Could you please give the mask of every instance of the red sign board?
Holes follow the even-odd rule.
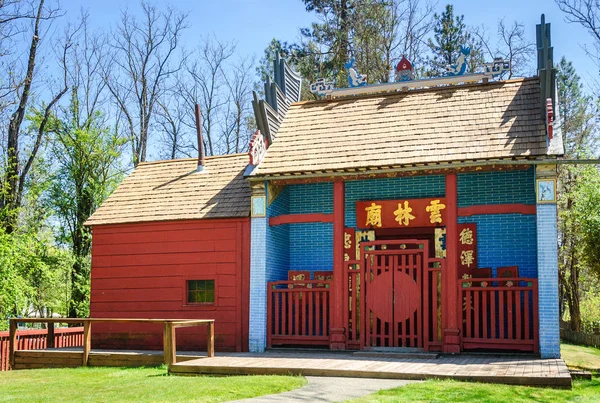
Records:
[[[474,270],[478,268],[477,255],[477,227],[476,223],[468,223],[464,224],[458,224],[458,263],[459,279],[465,274],[472,274]]]
[[[344,228],[344,261],[356,260],[356,237],[354,228]]]
[[[367,228],[371,229],[384,228],[429,227],[437,227],[446,225],[446,205],[445,198],[429,198],[425,199],[414,199],[371,201],[356,202],[357,228]]]

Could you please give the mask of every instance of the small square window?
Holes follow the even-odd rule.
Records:
[[[215,296],[215,280],[187,280],[187,302],[191,304],[214,304]]]

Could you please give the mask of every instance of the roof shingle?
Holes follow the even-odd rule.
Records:
[[[388,94],[298,103],[291,106],[267,155],[253,175],[276,175],[320,171],[355,169],[428,163],[515,157],[548,156],[544,121],[540,109],[539,79],[534,78],[483,84],[442,87]]]
[[[95,225],[187,219],[194,219],[248,217],[250,206],[250,188],[243,175],[248,162],[248,154],[239,154],[205,158],[205,171],[201,173],[196,172],[197,159],[186,159],[140,163],[137,167],[102,204],[100,208],[86,221],[85,225]]]

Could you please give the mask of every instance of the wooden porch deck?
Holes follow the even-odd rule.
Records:
[[[290,374],[313,376],[353,377],[422,380],[434,378],[448,378],[460,380],[492,383],[571,388],[571,376],[563,360],[559,359],[540,359],[533,356],[519,355],[443,355],[435,359],[419,358],[365,357],[347,353],[325,351],[305,352],[284,352],[278,351],[261,354],[241,353],[222,353],[210,358],[193,359],[168,366],[169,372],[178,375],[193,375],[206,374],[229,375]]]

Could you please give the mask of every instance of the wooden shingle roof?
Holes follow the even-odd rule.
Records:
[[[363,169],[378,167],[394,167],[441,162],[548,156],[544,120],[540,106],[539,79],[533,78],[482,84],[442,87],[404,92],[298,103],[292,104],[279,130],[276,141],[269,147],[266,157],[252,175],[262,176]]]
[[[171,220],[248,217],[250,206],[250,188],[243,175],[248,162],[248,154],[206,157],[205,171],[201,173],[196,172],[197,159],[186,159],[140,163],[137,167],[104,202],[98,210],[87,220],[86,225],[112,224]]]

